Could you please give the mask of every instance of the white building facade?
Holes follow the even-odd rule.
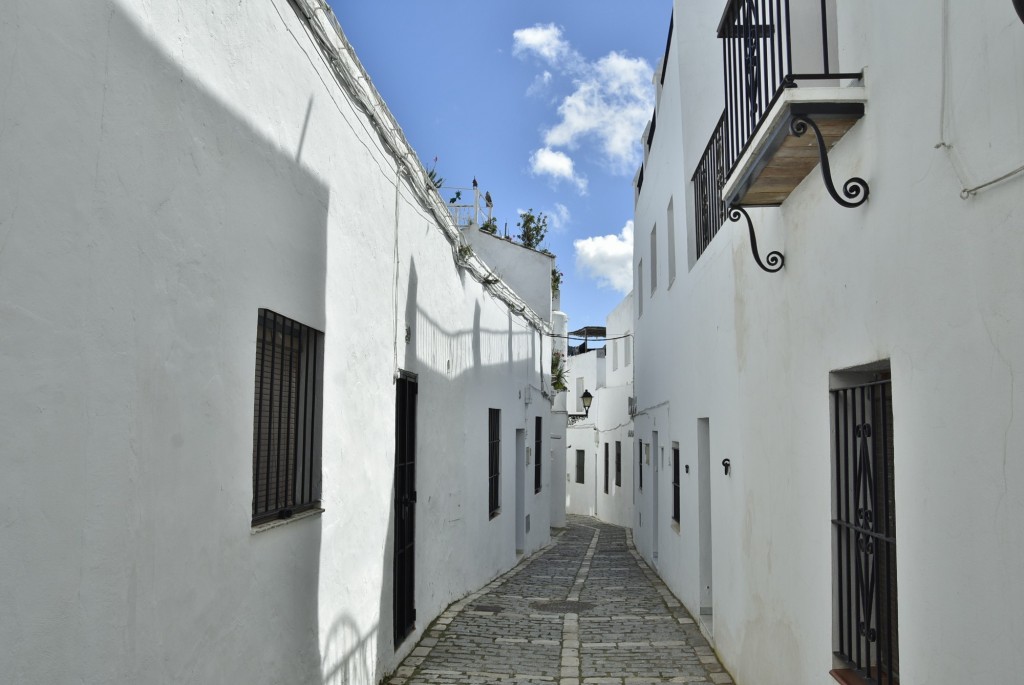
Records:
[[[633,525],[635,499],[635,466],[633,444],[633,427],[631,414],[633,385],[632,334],[633,306],[631,296],[626,296],[608,316],[605,327],[597,330],[604,338],[602,347],[570,355],[567,359],[568,390],[565,394],[569,413],[565,455],[566,489],[565,509],[569,513],[593,516],[613,524],[629,527]],[[585,412],[582,398],[583,392],[591,392],[592,402],[589,412]]]
[[[657,109],[645,137],[645,163],[636,178],[635,252],[636,430],[645,487],[638,491],[635,536],[640,551],[696,617],[738,683],[896,682],[909,684],[1017,681],[1024,664],[1019,643],[1024,591],[1017,579],[1024,557],[1024,421],[1015,407],[1023,382],[1014,370],[1024,364],[1024,235],[1024,124],[1024,27],[1009,0],[974,3],[716,0],[676,4],[665,60],[656,74]]]
[[[393,669],[437,613],[547,542],[551,513],[551,455],[550,302],[533,292],[529,304],[475,256],[458,249],[465,242],[327,8],[315,0],[145,4],[117,0],[74,4],[16,1],[0,24],[0,63],[8,66],[0,112],[0,415],[4,477],[0,481],[0,672],[9,683],[375,683]]]

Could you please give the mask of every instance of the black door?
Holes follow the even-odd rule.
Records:
[[[415,509],[416,498],[415,479],[416,409],[417,384],[415,376],[403,373],[396,383],[396,442],[395,457],[393,605],[394,641],[396,648],[412,631],[415,624]]]

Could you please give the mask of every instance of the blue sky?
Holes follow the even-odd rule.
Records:
[[[348,38],[408,138],[428,168],[434,163],[448,185],[469,186],[474,176],[492,196],[499,228],[515,236],[519,210],[532,208],[549,216],[546,247],[556,254],[563,274],[562,309],[570,315],[570,328],[603,324],[605,317],[631,287],[633,193],[631,183],[642,156],[639,140],[654,105],[653,71],[664,52],[672,0],[492,0],[488,2],[457,0],[435,3],[404,1],[328,0]]]

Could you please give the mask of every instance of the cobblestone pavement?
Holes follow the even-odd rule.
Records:
[[[652,685],[658,683],[733,683],[689,614],[634,549],[630,530],[582,517],[569,516],[569,527],[551,543],[478,591],[451,605],[428,629],[419,643],[387,682],[394,685],[457,685],[499,683],[554,683],[558,685]]]

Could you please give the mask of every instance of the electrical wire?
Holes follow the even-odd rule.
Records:
[[[613,337],[580,336],[566,335],[562,335],[551,333],[546,333],[547,337],[560,339],[602,342],[611,341],[634,337],[633,333],[626,333],[622,335]]]
[[[513,290],[502,280],[497,278],[475,254],[460,260],[457,247],[463,243],[464,237],[453,221],[444,203],[401,129],[355,54],[336,17],[324,0],[289,0],[301,13],[312,38],[325,56],[325,63],[348,96],[351,103],[368,121],[381,147],[381,152],[393,158],[399,171],[397,178],[404,177],[414,197],[413,205],[419,204],[433,220],[434,224],[450,242],[454,257],[491,296],[501,301],[518,316],[526,320],[531,327],[545,333],[550,331],[550,323],[544,320]],[[331,28],[330,35],[325,28],[325,24]]]

